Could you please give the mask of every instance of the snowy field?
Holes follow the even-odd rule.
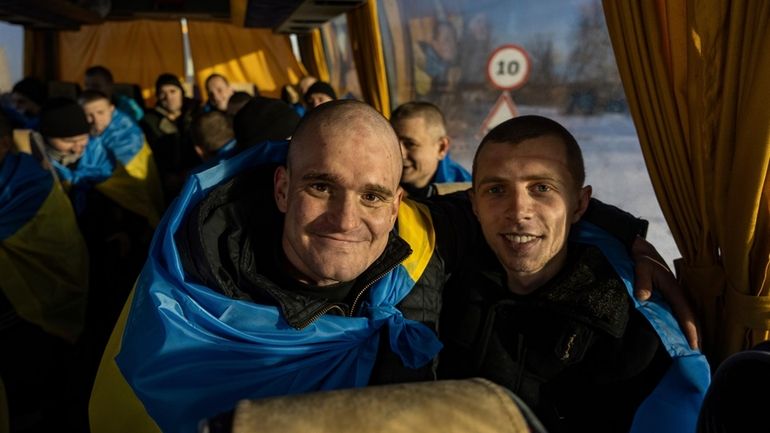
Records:
[[[562,115],[556,109],[518,106],[520,114],[537,114],[552,118],[561,123],[574,134],[584,154],[586,169],[586,183],[593,186],[593,196],[603,201],[617,206],[650,222],[647,239],[656,247],[673,270],[673,259],[679,258],[680,254],[658,204],[646,169],[633,122],[629,114],[605,114],[593,116]],[[451,156],[470,170],[474,150],[453,152]]]

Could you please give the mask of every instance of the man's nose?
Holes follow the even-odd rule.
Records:
[[[330,210],[329,215],[329,219],[330,221],[336,229],[342,232],[349,231],[356,228],[360,222],[359,205],[356,197],[347,194],[333,201],[333,205]]]
[[[532,207],[533,201],[531,196],[527,191],[515,190],[509,195],[508,205],[506,208],[506,217],[514,221],[526,220],[530,218],[532,214]]]

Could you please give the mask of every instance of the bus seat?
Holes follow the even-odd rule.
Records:
[[[76,101],[81,91],[81,87],[78,83],[62,81],[48,81],[48,98],[63,97],[68,98]]]
[[[141,109],[144,110],[146,109],[145,101],[142,95],[142,91],[140,86],[136,84],[128,83],[114,83],[112,88],[114,94],[127,96],[135,100]]]
[[[297,432],[333,432],[338,433],[379,432],[400,433],[404,432],[481,433],[503,433],[544,432],[545,430],[526,405],[506,389],[484,379],[407,383],[321,392],[264,399],[242,400],[233,411],[210,420],[208,424],[209,432],[255,433],[264,431]]]

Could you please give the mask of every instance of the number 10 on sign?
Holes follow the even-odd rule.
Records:
[[[529,57],[524,49],[517,45],[510,44],[498,47],[490,56],[487,63],[487,75],[490,82],[496,87],[502,90],[514,90],[524,85],[529,77],[530,69],[530,62]]]

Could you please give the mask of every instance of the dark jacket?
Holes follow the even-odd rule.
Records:
[[[445,307],[442,317],[442,337],[446,348],[441,352],[440,376],[446,378],[481,376],[508,387],[532,407],[549,432],[574,432],[593,431],[628,432],[637,408],[658,383],[672,361],[653,328],[635,308],[624,284],[597,247],[570,242],[567,262],[562,270],[544,286],[526,296],[516,295],[507,289],[505,273],[490,250],[480,255],[470,270],[450,283],[445,293]]]

